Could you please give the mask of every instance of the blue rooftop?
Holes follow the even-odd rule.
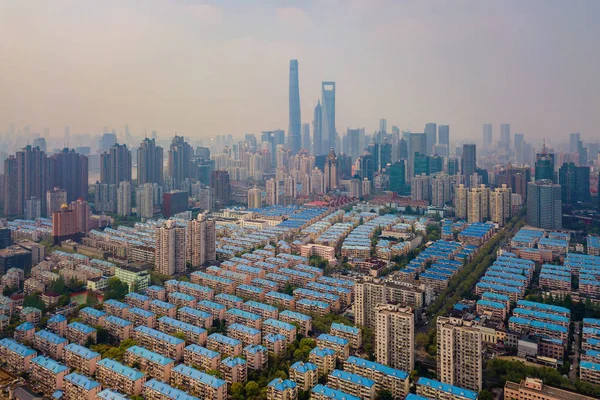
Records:
[[[139,346],[135,345],[126,349],[126,351],[133,354],[141,357],[154,363],[157,363],[164,366],[174,363],[174,360],[171,359],[162,355],[146,349]]]
[[[568,328],[559,325],[548,323],[532,320],[531,319],[515,317],[514,316],[509,318],[509,323],[512,322],[520,325],[531,326],[535,328],[545,329],[561,333],[568,333]]]
[[[200,335],[207,331],[200,327],[184,322],[178,320],[167,316],[162,317],[157,320],[168,325],[173,326],[182,330],[194,333]]]
[[[50,358],[43,356],[37,356],[31,360],[31,362],[41,366],[46,369],[51,371],[52,373],[57,374],[62,372],[68,370],[68,367]]]
[[[165,342],[172,345],[178,345],[186,342],[183,340],[175,337],[154,329],[143,326],[139,326],[134,329],[134,331],[143,333],[148,335],[154,338]]]
[[[392,368],[388,366],[375,362],[353,356],[351,356],[345,361],[348,363],[374,370],[378,371],[382,373],[387,376],[396,377],[403,380],[408,378],[408,373],[404,371]]]
[[[268,386],[273,388],[278,391],[284,391],[287,389],[294,389],[297,385],[294,381],[288,380],[290,379],[283,380],[280,378],[276,378],[269,382]]]
[[[229,356],[222,360],[221,363],[222,364],[230,368],[236,367],[237,366],[246,364],[246,360],[240,357],[233,357]]]
[[[98,397],[105,400],[127,400],[129,399],[125,396],[117,392],[113,391],[109,389],[105,389],[103,390],[97,394],[97,398]]]
[[[20,331],[28,331],[32,329],[35,329],[35,327],[33,323],[27,321],[19,325],[15,328],[15,330]]]
[[[313,354],[318,357],[321,358],[328,356],[332,356],[336,354],[335,350],[325,347],[314,347],[310,352],[310,354]]]
[[[211,358],[220,357],[220,353],[206,348],[202,346],[195,344],[189,344],[191,345],[187,346],[184,350],[199,354],[206,357]]]
[[[106,312],[89,307],[86,307],[81,310],[80,309],[80,313],[86,313],[91,315],[97,318],[107,315]]]
[[[76,330],[85,334],[89,334],[94,332],[98,330],[85,324],[78,322],[73,322],[68,325],[68,327]]]
[[[118,374],[134,381],[140,379],[144,378],[144,373],[141,372],[120,363],[114,360],[108,358],[104,358],[96,363],[99,365],[107,368],[117,373]]]
[[[459,396],[469,400],[476,400],[478,396],[478,393],[473,391],[455,386],[445,383],[440,382],[436,380],[420,377],[417,384],[436,389],[450,394],[455,396]]]
[[[330,399],[337,400],[360,400],[360,398],[346,393],[340,390],[333,389],[327,386],[319,384],[312,388],[311,392],[320,394]]]
[[[267,325],[275,327],[279,329],[284,329],[288,331],[291,331],[297,328],[292,324],[277,320],[273,319],[268,319],[263,322],[263,326]]]
[[[217,378],[213,376],[197,370],[188,366],[184,364],[180,364],[171,371],[176,372],[189,377],[194,380],[198,381],[211,387],[217,389],[225,385],[227,385],[226,381]]]
[[[49,324],[56,323],[60,323],[68,320],[67,319],[67,318],[61,314],[57,314],[48,319],[47,323]]]
[[[560,313],[565,313],[570,315],[570,311],[568,308],[552,305],[524,300],[520,300],[517,302],[517,306],[523,308],[532,308],[545,311]]]
[[[224,335],[219,333],[214,333],[210,335],[209,334],[208,339],[213,339],[219,342],[224,343],[228,345],[233,346],[241,345],[242,343],[241,341]]]
[[[370,388],[374,386],[375,382],[368,378],[355,374],[340,370],[334,369],[330,374],[330,375],[351,383]]]
[[[243,350],[251,354],[255,354],[259,352],[267,352],[268,350],[267,348],[261,345],[247,345]]]
[[[197,306],[203,306],[209,308],[209,309],[220,310],[226,309],[227,307],[222,304],[218,303],[208,300],[201,300],[197,302]]]
[[[341,324],[343,323],[332,323],[331,328],[332,329],[338,330],[344,332],[354,335],[358,335],[360,332],[359,328],[347,325]]]
[[[54,344],[56,344],[67,343],[67,339],[64,338],[52,332],[45,330],[41,330],[37,332],[36,331],[35,335]]]
[[[164,396],[170,399],[175,400],[200,400],[196,397],[191,396],[183,391],[173,387],[163,382],[161,382],[155,379],[152,379],[144,383],[144,387],[151,389],[158,392]]]
[[[3,347],[16,354],[23,357],[27,357],[31,355],[35,355],[36,351],[24,345],[19,343],[12,339],[6,338],[2,338],[4,339],[0,339],[0,346]]]
[[[348,340],[340,337],[323,333],[317,337],[317,340],[321,340],[343,346],[347,345],[349,342]]]
[[[600,363],[596,363],[588,361],[581,361],[580,364],[580,368],[589,369],[597,371],[600,371]]]
[[[226,311],[227,314],[231,314],[240,317],[248,319],[249,319],[254,321],[262,319],[260,318],[262,317],[256,314],[235,308],[232,308]]]
[[[173,304],[163,301],[156,299],[155,299],[150,302],[151,305],[154,305],[161,308],[170,309],[175,308],[177,307]]]
[[[315,364],[308,362],[297,361],[297,362],[290,366],[290,369],[293,369],[297,371],[302,374],[303,374],[309,371],[316,371],[319,367]]]
[[[126,320],[115,316],[110,315],[106,317],[105,322],[106,323],[115,324],[122,327],[130,325],[132,325],[132,322]]]
[[[70,343],[64,347],[65,350],[70,351],[74,353],[87,360],[91,360],[92,359],[100,356],[100,353],[95,352],[86,347],[80,345],[75,343]]]
[[[69,382],[88,391],[100,386],[100,384],[84,375],[76,373],[72,373],[65,376],[64,379]]]
[[[228,326],[228,329],[235,330],[242,332],[246,334],[253,335],[260,334],[261,332],[260,330],[244,325],[236,323],[235,323]]]

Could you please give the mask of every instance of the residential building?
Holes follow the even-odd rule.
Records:
[[[64,387],[64,377],[69,373],[69,368],[66,366],[52,359],[41,355],[31,359],[31,368],[29,377],[29,381],[33,386],[35,390],[43,392],[45,396],[50,396],[57,390],[62,390]]]
[[[437,362],[437,366],[438,376],[441,382],[471,390],[480,391],[482,386],[483,354],[481,331],[474,326],[472,322],[450,317],[438,317],[437,322],[437,349],[438,353]]]
[[[420,377],[417,382],[417,395],[421,396],[428,399],[459,400],[477,400],[478,396],[478,392],[459,387],[446,383],[441,382],[431,379]]]
[[[593,398],[551,386],[545,385],[541,379],[527,377],[519,383],[507,381],[504,387],[504,399],[509,400],[528,400],[532,399],[541,400],[592,400]]]
[[[334,369],[329,375],[327,381],[328,386],[334,389],[340,390],[344,392],[357,397],[363,400],[374,400],[376,393],[375,386],[375,382],[368,378],[359,375],[336,369]]]
[[[221,359],[221,355],[220,353],[198,345],[196,344],[191,344],[184,348],[184,356],[183,354],[184,364],[190,366],[194,366],[203,370],[217,370]]]
[[[389,390],[394,398],[404,398],[408,393],[410,385],[409,380],[409,371],[405,371],[392,368],[386,365],[360,358],[351,356],[344,361],[344,371],[359,375],[370,379],[375,382],[375,388],[376,392],[383,390]]]
[[[172,370],[171,385],[188,388],[187,392],[192,394],[202,399],[209,400],[225,400],[227,397],[227,382],[213,376],[197,370],[184,364],[180,364]]]
[[[185,228],[178,226],[174,220],[170,219],[164,223],[164,225],[156,229],[155,238],[156,242],[155,259],[155,270],[159,273],[166,275],[173,275],[177,273],[182,273],[186,271],[186,239]]]
[[[143,384],[146,380],[146,374],[108,358],[104,358],[97,363],[97,371],[95,377],[105,388],[110,388],[129,395],[141,396]]]
[[[234,357],[230,356],[225,358],[221,361],[219,365],[219,369],[225,381],[226,381],[231,385],[234,383],[240,383],[245,384],[247,380],[247,364],[246,360],[240,357]]]
[[[64,377],[64,383],[63,394],[66,400],[74,400],[78,399],[95,400],[97,395],[101,390],[101,384],[84,375],[77,373],[72,373]]]
[[[288,379],[284,380],[280,378],[274,378],[267,386],[267,400],[297,400],[298,394],[298,388],[296,382]]]
[[[36,351],[12,339],[4,338],[0,340],[0,362],[8,371],[15,373],[24,373],[30,370],[31,366],[31,360],[37,356]]]
[[[414,313],[410,307],[402,307],[396,304],[380,304],[375,306],[376,327],[375,328],[375,352],[377,362],[390,366],[392,368],[404,371],[412,371],[414,368],[414,357],[415,347],[414,343],[415,329]]]
[[[160,331],[144,326],[138,326],[133,331],[133,337],[139,345],[152,351],[157,352],[178,362],[182,358],[185,345],[185,341]]]
[[[173,387],[165,383],[155,379],[152,379],[144,383],[143,392],[143,398],[149,400],[199,400],[198,398],[190,395],[186,392],[182,390]]]
[[[90,376],[95,375],[97,364],[101,359],[100,353],[95,352],[81,345],[70,343],[65,346],[63,350],[63,362],[69,367]]]
[[[310,391],[314,386],[318,384],[318,366],[310,362],[298,361],[289,367],[289,378],[293,381],[298,385],[298,389],[304,391]]]
[[[174,360],[140,346],[135,345],[126,349],[126,351],[123,357],[123,362],[130,366],[136,365],[138,369],[145,373],[148,377],[157,379],[164,382],[169,382],[171,375],[171,371],[175,364]]]

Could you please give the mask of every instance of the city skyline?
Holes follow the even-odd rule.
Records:
[[[288,127],[288,63],[295,58],[303,65],[299,72],[302,123],[311,123],[322,81],[336,81],[336,127],[339,135],[349,128],[365,127],[367,132],[374,131],[381,117],[388,120],[388,130],[393,126],[421,133],[426,122],[451,125],[452,140],[480,140],[482,123],[494,123],[494,143],[500,138],[499,123],[511,123],[511,132],[523,132],[529,140],[545,137],[558,141],[569,132],[581,132],[583,138],[592,138],[599,123],[597,90],[589,79],[598,68],[598,28],[592,25],[593,15],[598,15],[599,5],[588,0],[574,3],[543,2],[461,2],[445,5],[432,2],[374,2],[282,4],[266,3],[251,5],[235,2],[150,2],[142,12],[128,2],[76,3],[66,0],[34,8],[18,3],[0,2],[0,33],[9,39],[0,44],[0,50],[9,55],[4,81],[0,81],[0,125],[3,131],[12,123],[18,128],[29,124],[34,132],[42,133],[47,126],[52,137],[62,137],[66,124],[73,133],[100,133],[102,126],[121,127],[127,124],[137,136],[157,130],[163,137],[177,133],[196,139],[231,133],[237,136]],[[370,26],[357,32],[344,28],[331,33],[330,24]],[[250,17],[255,18],[261,29],[243,22]]]

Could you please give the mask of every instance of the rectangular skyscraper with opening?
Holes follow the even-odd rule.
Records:
[[[331,148],[336,149],[336,138],[335,117],[336,113],[335,106],[335,101],[336,87],[335,82],[328,81],[330,82],[322,82],[322,99],[323,103],[322,122],[322,134],[327,151]],[[321,152],[324,152],[323,148]]]

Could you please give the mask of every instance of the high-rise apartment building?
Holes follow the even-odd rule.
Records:
[[[214,190],[214,201],[216,209],[221,209],[227,206],[231,203],[231,188],[228,171],[222,170],[213,170],[211,176],[211,186]]]
[[[376,361],[393,368],[408,372],[414,369],[414,351],[415,324],[413,311],[411,307],[402,307],[396,304],[379,304],[375,306],[375,318],[376,322],[375,331],[375,351]]]
[[[258,188],[253,188],[248,191],[248,208],[258,208],[262,207],[262,194],[260,189]]]
[[[325,181],[325,186],[326,193],[338,187],[339,183],[338,166],[338,159],[333,148],[331,148],[327,156],[324,167]]]
[[[489,209],[490,189],[482,184],[477,187],[470,188],[467,203],[468,214],[467,218],[469,223],[478,222],[484,222],[489,219]]]
[[[96,182],[95,187],[95,196],[94,207],[96,212],[99,213],[107,212],[108,213],[115,213],[117,210],[117,184],[108,184],[104,183]]]
[[[58,187],[54,187],[54,188],[46,192],[46,216],[51,217],[53,212],[59,211],[62,205],[63,204],[67,203],[67,191]]]
[[[561,186],[546,179],[528,183],[527,198],[527,224],[539,228],[551,230],[562,229],[562,202],[561,198],[562,192]]]
[[[452,182],[451,178],[448,174],[444,173],[438,173],[431,176],[431,205],[438,207],[443,207],[452,200]]]
[[[511,190],[507,185],[503,184],[502,186],[494,189],[494,191],[490,192],[490,220],[501,225],[504,225],[511,215]]]
[[[154,185],[156,184],[150,183],[146,183],[141,185],[136,188],[136,206],[137,214],[140,218],[145,219],[149,219],[153,217],[154,213]]]
[[[476,327],[472,326],[472,322],[450,317],[438,317],[437,322],[437,376],[441,382],[479,392],[482,388],[483,352],[481,331]]]
[[[289,139],[289,147],[295,155],[297,154],[301,148],[301,122],[300,99],[299,91],[298,68],[298,60],[290,60],[289,83],[289,127],[288,131]]]
[[[14,216],[18,214],[18,199],[17,190],[7,190],[7,188],[16,188],[18,180],[17,165],[16,157],[11,155],[4,160],[4,183],[3,181],[4,188],[3,192],[4,196],[3,200],[4,206],[4,216]]]
[[[53,243],[58,246],[62,241],[72,239],[78,239],[80,235],[77,218],[77,214],[72,210],[70,210],[67,204],[63,204],[60,211],[57,211],[52,214],[52,231]]]
[[[71,201],[69,208],[75,212],[76,218],[77,223],[78,231],[85,234],[90,230],[90,222],[91,210],[89,205],[86,200],[80,198],[72,202]]]
[[[325,149],[330,148],[338,149],[337,146],[336,135],[337,137],[336,126],[336,86],[335,82],[330,81],[328,82],[322,82],[322,99],[323,103],[322,122],[322,131],[323,139],[326,140],[327,146]]]
[[[314,110],[313,127],[313,150],[312,154],[317,156],[323,154],[324,149],[323,145],[322,126],[322,116],[323,118],[322,106],[319,100]]]
[[[87,198],[89,188],[88,179],[88,161],[87,157],[76,152],[72,149],[65,148],[61,152],[54,154],[50,157],[51,179],[51,184],[56,187],[67,190],[67,202],[69,203],[79,198]]]
[[[190,177],[191,163],[193,151],[191,146],[186,142],[183,136],[175,136],[172,141],[168,154],[168,176],[172,178],[174,189],[181,189],[184,181]]]
[[[115,144],[106,152],[101,154],[100,158],[101,166],[101,182],[105,184],[112,184],[117,185],[123,181],[132,181],[132,165],[131,152],[128,150],[126,145]]]
[[[196,220],[191,221],[188,228],[189,230],[189,239],[190,243],[188,244],[190,256],[189,257],[192,267],[198,267],[216,260],[216,233],[215,222],[207,219],[205,214],[199,214]]]
[[[426,151],[421,154],[425,154],[428,155],[433,154],[433,149],[435,145],[437,142],[437,124],[435,123],[426,123],[425,128],[424,132],[426,137]]]
[[[378,304],[396,303],[402,306],[409,306],[414,310],[420,310],[425,304],[425,293],[424,286],[406,285],[402,285],[389,282],[385,282],[376,278],[368,277],[363,277],[355,282],[354,288],[355,298],[354,305],[355,321],[357,325],[364,326],[375,329],[377,324],[376,318],[375,309]]]
[[[145,138],[140,144],[137,153],[137,184],[142,185],[148,183],[156,183],[159,185],[163,185],[164,180],[163,175],[163,167],[164,163],[163,158],[163,148],[156,145],[155,139],[151,139]]]
[[[155,235],[156,244],[155,253],[155,271],[164,275],[173,275],[177,273],[182,273],[186,271],[186,253],[187,249],[186,242],[186,235],[185,228],[178,226],[174,220],[169,219],[160,227],[156,228]]]
[[[466,219],[468,215],[468,199],[469,191],[467,187],[463,184],[460,184],[455,188],[454,199],[455,217],[462,219]]]
[[[24,215],[26,201],[33,197],[43,200],[42,206],[45,210],[46,193],[50,186],[50,163],[45,153],[38,148],[28,145],[20,151],[16,152],[16,188],[13,186],[5,186],[7,192],[15,190],[17,194],[16,203],[17,214]]]
[[[276,179],[272,178],[266,182],[266,204],[270,206],[280,204],[279,182]]]
[[[465,180],[468,180],[471,175],[475,173],[477,168],[476,165],[476,144],[464,144],[463,147],[461,170],[462,175],[465,177]]]
[[[117,190],[117,214],[121,216],[127,216],[131,215],[132,208],[131,201],[132,193],[132,189],[131,182],[127,181],[119,182]]]
[[[411,180],[411,199],[415,201],[429,201],[431,198],[431,177],[424,174],[414,176]]]

